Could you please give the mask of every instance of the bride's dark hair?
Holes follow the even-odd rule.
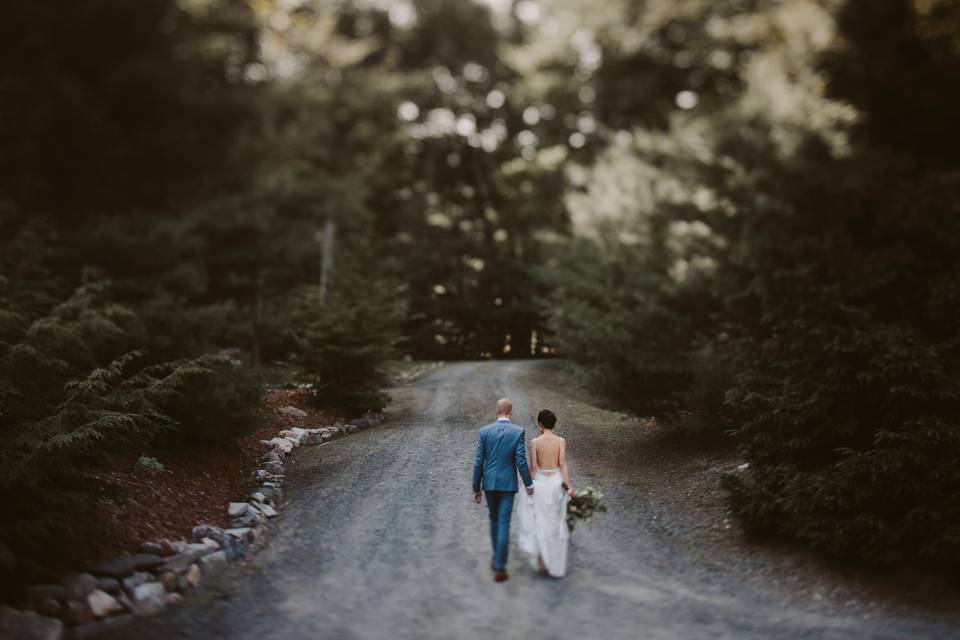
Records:
[[[542,425],[545,429],[553,429],[556,423],[557,419],[555,415],[551,410],[544,410],[540,411],[537,417],[538,423]]]

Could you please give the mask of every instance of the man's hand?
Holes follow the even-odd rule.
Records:
[[[478,492],[474,492],[473,497],[474,502],[478,504],[482,503],[481,502],[481,492],[477,491]]]
[[[534,493],[534,488],[531,484],[531,486],[526,487],[526,492],[528,496],[532,496]]]

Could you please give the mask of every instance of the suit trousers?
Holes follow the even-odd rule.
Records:
[[[491,541],[493,550],[493,567],[495,571],[503,571],[506,567],[508,556],[510,537],[510,524],[516,492],[494,491],[485,491],[486,499],[489,512]]]

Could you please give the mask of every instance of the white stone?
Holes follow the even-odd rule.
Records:
[[[242,528],[255,527],[259,525],[262,519],[265,519],[260,512],[255,509],[249,509],[247,513],[242,516],[231,521],[231,528]]]
[[[131,592],[138,586],[153,580],[153,574],[146,572],[137,572],[127,577],[122,580],[123,588],[128,591]]]
[[[86,601],[91,611],[96,617],[101,618],[106,617],[123,609],[122,605],[113,597],[105,592],[98,589],[95,589],[87,595]]]
[[[185,575],[187,582],[190,587],[196,587],[200,584],[202,577],[202,573],[200,567],[196,564],[192,564]]]
[[[226,567],[228,560],[225,552],[220,551],[204,557],[199,563],[205,577],[213,577],[219,575]]]
[[[249,506],[247,503],[231,502],[228,507],[228,514],[230,518],[242,516],[248,510]]]
[[[276,517],[278,514],[274,508],[267,504],[257,502],[252,505],[266,516],[269,518]]]
[[[283,414],[301,418],[305,418],[308,414],[304,411],[294,406],[289,405],[277,409],[278,412]]]
[[[303,444],[308,435],[307,430],[297,427],[295,427],[290,429],[281,431],[278,435],[289,440],[296,446]]]
[[[171,543],[172,548],[178,553],[182,553],[188,550],[189,544],[187,541],[181,540],[176,540]]]
[[[273,476],[283,476],[285,469],[282,463],[278,462],[268,462],[263,464],[262,466],[265,471]]]
[[[294,448],[292,443],[285,438],[276,437],[269,440],[261,441],[262,444],[275,447],[285,454],[290,453]]]
[[[166,591],[163,585],[157,582],[151,582],[140,585],[133,590],[133,613],[138,616],[148,616],[156,614],[166,606]]]
[[[221,546],[217,541],[211,538],[203,538],[201,542],[203,545],[214,551],[220,550]]]
[[[248,527],[243,527],[239,528],[227,529],[225,532],[229,535],[239,540],[244,541],[252,541],[252,535],[253,529]]]
[[[261,456],[261,462],[280,462],[285,456],[282,450],[279,449],[274,446],[272,446],[266,453]]]
[[[191,536],[194,541],[198,542],[205,538],[210,538],[216,540],[223,540],[223,528],[218,527],[207,524],[194,526],[191,532]]]

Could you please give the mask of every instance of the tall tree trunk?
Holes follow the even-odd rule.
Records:
[[[259,370],[261,367],[261,355],[260,334],[262,326],[264,301],[264,293],[265,277],[264,270],[262,267],[258,270],[257,277],[256,292],[255,311],[252,336],[253,340],[252,349],[253,362],[255,369]]]
[[[321,304],[325,303],[331,275],[334,263],[334,255],[336,243],[336,225],[334,216],[331,212],[327,217],[325,222],[324,229],[321,256],[319,286],[319,299]]]

